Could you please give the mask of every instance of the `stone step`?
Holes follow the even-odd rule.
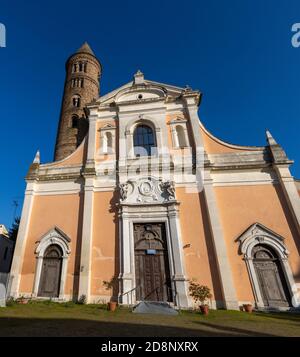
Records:
[[[177,315],[178,313],[175,309],[170,306],[167,302],[147,301],[143,301],[139,303],[133,308],[133,313],[148,314],[152,314],[171,315]]]

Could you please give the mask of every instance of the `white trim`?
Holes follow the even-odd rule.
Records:
[[[300,302],[296,284],[290,267],[288,261],[289,252],[284,243],[284,238],[275,233],[269,229],[258,223],[255,223],[248,228],[238,239],[240,246],[240,252],[244,257],[252,287],[256,304],[258,308],[265,308],[253,262],[252,250],[256,245],[261,244],[267,245],[274,249],[278,256],[283,271],[285,276],[291,298],[292,306],[295,307],[300,307]]]
[[[267,170],[263,170],[259,169],[255,170],[251,170],[247,169],[248,170],[242,170],[215,172],[211,172],[211,177],[213,180],[213,187],[219,187],[249,185],[255,185],[278,184],[279,181],[274,172],[273,169]]]

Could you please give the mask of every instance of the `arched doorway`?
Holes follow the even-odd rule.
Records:
[[[139,301],[143,300],[154,301],[172,301],[171,283],[166,238],[164,223],[154,223],[150,224],[134,224],[135,263],[136,287],[136,300]]]
[[[43,259],[42,269],[41,274],[38,296],[45,297],[58,297],[60,288],[61,277],[62,263],[62,252],[61,248],[57,245],[50,245],[45,252]]]
[[[252,254],[253,262],[256,273],[260,291],[262,296],[263,302],[266,307],[287,307],[291,305],[290,297],[287,286],[286,280],[282,269],[281,264],[275,251],[271,248],[265,245],[257,245],[252,249]]]

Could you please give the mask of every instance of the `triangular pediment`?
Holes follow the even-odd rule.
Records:
[[[62,238],[68,242],[71,242],[71,240],[67,235],[66,233],[65,233],[60,229],[56,226],[55,226],[52,228],[46,233],[41,237],[40,241],[47,237],[47,238],[51,237],[58,236],[61,238]]]
[[[270,229],[266,227],[260,223],[256,223],[254,224],[253,224],[249,227],[239,236],[237,240],[240,242],[242,242],[249,237],[258,236],[267,236],[278,239],[280,242],[284,241],[284,238]]]
[[[280,251],[287,255],[288,251],[284,244],[284,238],[270,229],[266,227],[260,223],[255,223],[246,229],[235,241],[240,243],[239,250],[242,255],[250,256],[250,252],[253,246],[257,244],[265,244],[270,245],[274,247],[277,247],[277,251]]]
[[[57,244],[63,249],[64,253],[68,254],[70,253],[69,244],[71,240],[61,229],[55,226],[52,228],[46,233],[42,236],[40,240],[36,242],[38,245],[35,251],[36,254],[44,253],[45,249],[51,244]]]

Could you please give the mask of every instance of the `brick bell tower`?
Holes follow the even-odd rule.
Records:
[[[99,91],[100,87],[99,83],[102,70],[101,65],[86,41],[77,51],[77,52],[69,57],[66,63],[66,75],[57,136],[56,140],[54,160],[57,161],[63,159],[75,151],[82,141],[87,133],[88,129],[88,122],[84,108],[91,101],[99,97]]]

